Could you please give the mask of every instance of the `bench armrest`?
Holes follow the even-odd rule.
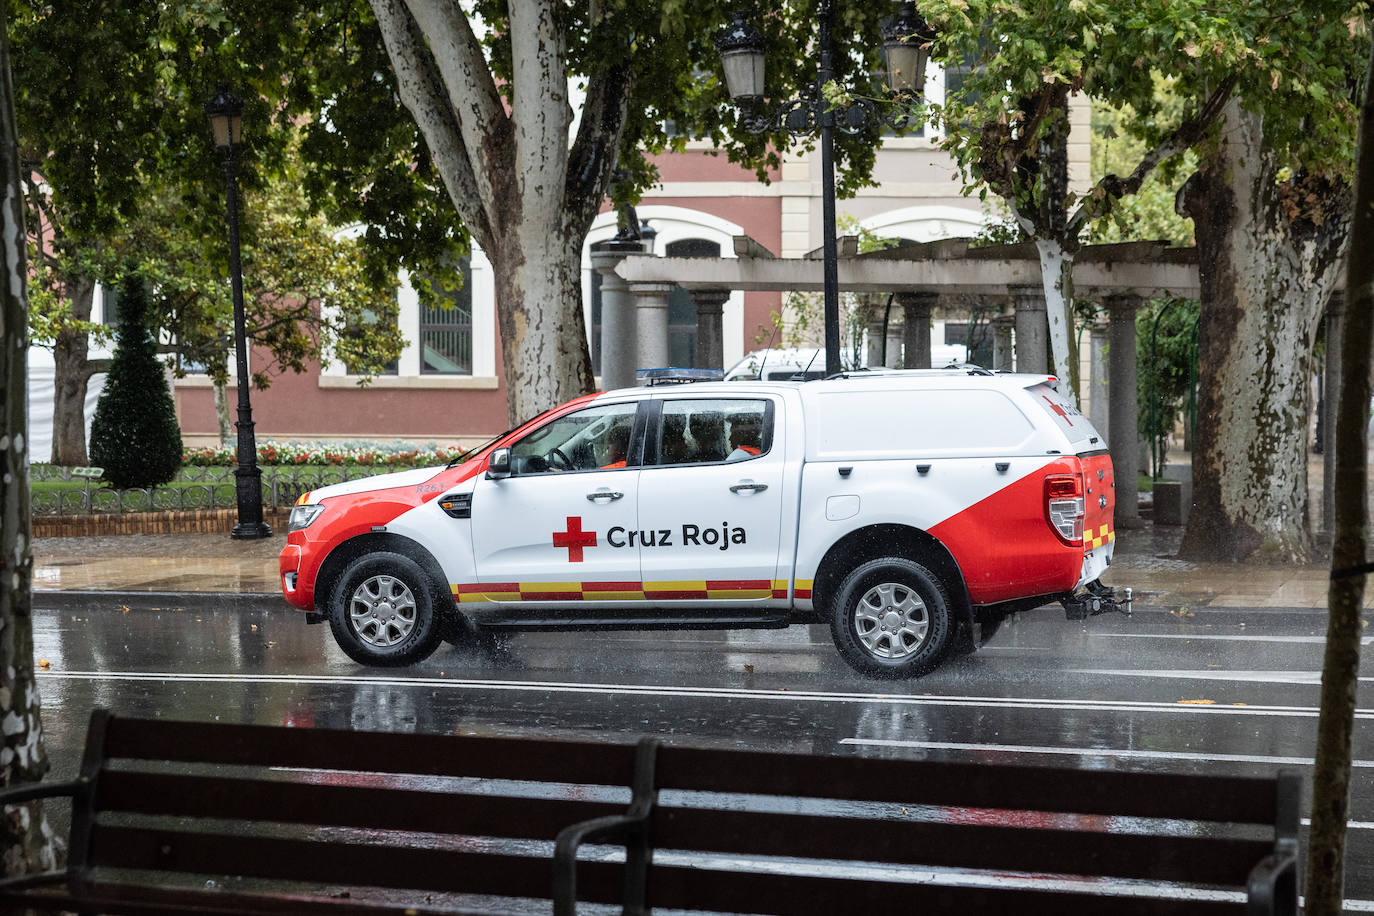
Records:
[[[29,783],[0,789],[0,807],[19,804],[40,799],[63,797],[76,797],[85,791],[89,780],[78,778],[72,781],[53,783]],[[62,880],[70,876],[68,868],[52,871],[26,874],[0,879],[0,891],[14,891]]]
[[[557,836],[553,864],[553,892],[554,916],[576,916],[576,866],[577,850],[583,843],[598,839],[613,839],[627,848],[623,896],[623,911],[629,916],[645,913],[648,868],[652,857],[652,842],[649,829],[649,820],[657,799],[655,776],[657,739],[643,738],[636,747],[631,806],[625,814],[594,819],[564,828]]]
[[[1296,850],[1290,850],[1285,853],[1276,853],[1266,856],[1250,872],[1247,883],[1247,916],[1296,916],[1298,911],[1297,874],[1297,861]]]
[[[84,790],[88,784],[88,780],[81,778],[69,781],[57,783],[29,783],[0,789],[0,806],[19,804],[34,800],[55,797],[74,797]]]

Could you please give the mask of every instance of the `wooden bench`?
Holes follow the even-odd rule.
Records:
[[[395,734],[128,719],[95,712],[78,780],[5,789],[0,804],[60,795],[73,798],[69,867],[59,874],[13,880],[0,887],[0,903],[87,912],[330,913],[360,914],[519,911],[574,913],[577,901],[623,905],[627,913],[659,908],[803,914],[932,909],[1003,913],[1296,913],[1299,779],[1167,775],[666,747],[649,738],[637,746],[544,740]]]

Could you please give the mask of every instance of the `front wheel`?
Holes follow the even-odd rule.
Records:
[[[946,590],[939,577],[921,564],[902,558],[890,557],[868,561],[850,572],[841,583],[829,613],[833,640],[845,661],[865,676],[887,679],[913,678],[928,673],[941,663],[950,644],[953,623]]]
[[[425,659],[436,649],[442,635],[429,578],[414,560],[398,553],[378,552],[359,557],[348,566],[340,578],[330,601],[329,620],[336,641],[350,658],[363,664],[378,666],[402,666]]]

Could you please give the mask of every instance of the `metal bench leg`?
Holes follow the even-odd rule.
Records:
[[[554,916],[576,916],[576,858],[578,848],[584,843],[600,839],[612,839],[626,847],[625,881],[622,894],[624,913],[628,916],[639,916],[647,912],[647,880],[653,849],[650,828],[650,817],[657,800],[655,781],[656,756],[659,743],[657,739],[644,738],[636,746],[632,802],[625,815],[594,819],[566,828],[557,836],[553,867]]]

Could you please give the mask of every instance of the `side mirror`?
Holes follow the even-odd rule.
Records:
[[[490,455],[486,475],[487,479],[503,479],[511,476],[510,461],[510,449],[502,447],[494,450]]]

